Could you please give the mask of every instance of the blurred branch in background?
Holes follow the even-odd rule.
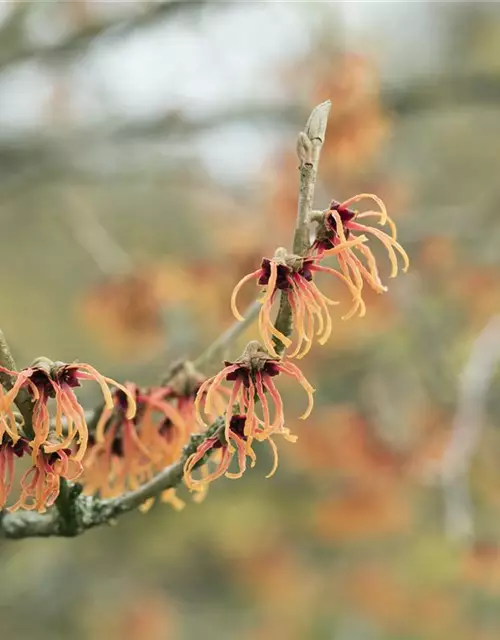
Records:
[[[461,376],[458,394],[458,405],[453,422],[451,440],[444,454],[440,473],[444,493],[446,529],[450,537],[461,540],[469,539],[473,536],[474,530],[471,502],[469,491],[468,476],[472,459],[477,447],[484,423],[486,412],[486,396],[500,359],[500,316],[495,316],[488,323],[474,342],[468,359]]]
[[[143,122],[109,123],[105,125],[79,128],[66,132],[62,130],[50,135],[33,135],[0,141],[0,197],[8,199],[21,192],[28,183],[32,189],[42,182],[53,181],[59,184],[76,183],[98,183],[110,180],[141,180],[130,169],[130,160],[134,158],[134,150],[149,144],[154,145],[162,144],[161,172],[172,172],[191,159],[189,148],[199,137],[212,131],[240,123],[264,126],[275,128],[277,123],[288,128],[307,116],[307,108],[296,105],[277,105],[256,103],[220,109],[215,113],[198,118],[189,117],[176,111]],[[119,157],[113,154],[113,162],[104,170],[95,159],[101,160],[118,148],[123,150]],[[182,158],[178,157],[182,147]]]
[[[26,32],[25,20],[29,14],[31,3],[16,3],[9,16],[0,30],[1,43],[0,48],[0,70],[8,66],[34,59],[44,60],[50,62],[69,55],[77,54],[92,44],[95,39],[109,37],[115,39],[122,37],[136,30],[150,25],[164,18],[175,16],[182,12],[198,9],[205,4],[205,0],[170,0],[166,2],[144,3],[134,3],[137,9],[132,16],[110,22],[97,20],[89,16],[88,21],[61,39],[49,44],[39,44],[29,41]]]
[[[75,239],[92,257],[103,273],[110,275],[123,274],[133,271],[134,265],[131,258],[99,221],[95,212],[89,203],[83,201],[83,196],[78,196],[73,192],[66,191],[63,195],[66,204],[64,208],[67,220]]]
[[[430,110],[468,108],[475,105],[479,106],[483,105],[496,107],[500,100],[500,74],[492,72],[485,72],[477,71],[459,74],[435,74],[398,85],[387,86],[382,89],[383,101],[389,110],[398,116],[408,116]]]
[[[193,362],[195,368],[202,371],[209,367],[217,358],[222,359],[231,345],[251,326],[257,317],[261,309],[261,304],[256,300],[247,308],[243,315],[245,320],[238,322],[233,322],[224,333],[223,333]]]
[[[4,166],[6,178],[13,173],[17,174],[20,183],[42,177],[55,177],[58,181],[75,179],[79,177],[99,179],[102,174],[98,167],[94,172],[87,160],[97,154],[101,154],[114,145],[168,141],[174,146],[178,140],[193,140],[201,135],[218,128],[243,122],[275,127],[278,122],[284,127],[291,128],[307,116],[307,105],[300,103],[256,103],[221,110],[198,119],[189,117],[176,110],[142,122],[129,121],[124,123],[79,128],[68,132],[63,130],[51,135],[31,135],[26,139],[22,136],[0,142],[0,166]],[[500,99],[500,75],[488,73],[460,77],[433,76],[402,85],[386,86],[382,88],[382,101],[389,113],[399,117],[416,115],[420,112],[430,110],[455,109],[458,101],[461,107],[476,105],[496,105]]]

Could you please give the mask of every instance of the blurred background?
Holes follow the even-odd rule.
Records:
[[[316,389],[316,409],[308,422],[288,422],[299,441],[281,446],[281,465],[273,480],[264,480],[271,461],[263,447],[256,467],[238,481],[218,480],[202,504],[189,503],[180,514],[163,505],[77,538],[0,542],[0,631],[3,638],[62,640],[272,639],[281,640],[497,640],[500,634],[500,406],[497,359],[500,355],[500,6],[493,2],[233,2],[56,0],[49,2],[0,2],[0,263],[3,276],[0,321],[20,365],[38,356],[90,362],[110,376],[153,384],[175,357],[196,355],[232,322],[228,300],[233,285],[278,245],[291,243],[298,183],[295,140],[313,106],[329,97],[333,103],[316,196],[318,209],[359,192],[375,192],[385,200],[413,263],[409,274],[391,282],[388,295],[370,297],[366,319],[334,322],[334,335],[325,348],[315,348],[302,367]],[[287,415],[299,415],[303,398],[291,388]],[[437,471],[442,460],[451,460],[444,481]],[[236,357],[253,329],[227,355]],[[325,293],[336,296],[332,282],[325,281]]]

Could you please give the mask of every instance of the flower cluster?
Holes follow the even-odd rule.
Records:
[[[237,306],[237,297],[240,289],[248,281],[254,279],[265,289],[261,302],[261,309],[259,315],[259,329],[265,348],[274,356],[278,356],[272,339],[276,339],[287,348],[291,347],[292,341],[275,326],[270,315],[277,295],[280,291],[286,295],[292,311],[296,327],[297,337],[297,345],[288,356],[301,358],[307,354],[311,347],[315,334],[317,334],[319,343],[324,345],[331,335],[332,325],[328,306],[339,304],[324,295],[318,288],[313,280],[314,273],[323,272],[333,275],[346,285],[351,292],[355,310],[363,304],[358,288],[347,277],[336,270],[319,264],[320,258],[314,255],[305,258],[288,253],[285,249],[279,248],[271,260],[264,258],[261,267],[239,281],[232,293],[231,304],[232,311],[237,319],[243,320]],[[339,252],[348,247],[362,244],[365,240],[363,236],[331,250]]]
[[[203,418],[200,403],[204,402],[204,413],[211,414],[213,406],[213,398],[219,396],[227,387],[222,386],[226,382],[232,383],[227,402],[223,411],[224,419],[223,429],[208,445],[206,440],[185,463],[185,480],[188,487],[195,490],[202,490],[208,482],[222,475],[229,477],[240,477],[246,466],[246,456],[250,457],[252,465],[255,461],[255,454],[251,446],[254,440],[258,442],[267,441],[271,446],[274,456],[274,464],[269,476],[273,475],[277,467],[278,458],[277,450],[272,436],[281,435],[292,442],[296,439],[285,426],[285,422],[282,398],[274,382],[274,378],[280,375],[291,377],[299,382],[307,393],[308,403],[306,410],[301,418],[306,419],[312,410],[314,390],[298,368],[292,363],[270,355],[258,341],[252,341],[247,346],[241,357],[234,362],[225,361],[225,367],[216,375],[204,382],[199,389],[195,405],[199,422],[202,426],[207,426]],[[208,451],[222,448],[222,456],[218,462],[216,471],[200,480],[193,480],[192,472],[198,462],[204,458]],[[232,455],[236,450],[238,454],[240,472],[236,475],[227,472]],[[222,447],[215,446],[214,442],[220,442]],[[256,408],[259,402],[261,409]]]
[[[403,271],[407,270],[409,263],[407,254],[397,241],[395,224],[388,215],[384,204],[377,196],[370,194],[360,194],[342,203],[333,200],[328,211],[316,213],[311,220],[318,223],[315,239],[305,257],[289,254],[284,248],[279,248],[272,259],[264,258],[260,268],[241,279],[234,288],[231,300],[231,307],[236,319],[243,320],[237,306],[237,296],[243,285],[250,280],[256,280],[263,292],[259,317],[259,327],[263,343],[271,354],[277,355],[274,343],[279,342],[286,348],[293,346],[291,339],[274,326],[270,315],[278,292],[286,296],[292,312],[298,342],[288,356],[301,358],[310,350],[315,333],[320,344],[325,344],[331,334],[331,320],[328,307],[338,303],[326,297],[318,288],[313,279],[317,273],[326,273],[335,277],[347,286],[352,297],[353,305],[343,318],[348,319],[357,313],[361,316],[365,315],[366,309],[362,294],[365,281],[380,294],[388,289],[381,282],[375,257],[368,243],[370,235],[378,239],[387,249],[391,265],[390,277],[395,277],[398,272],[397,251],[403,259]],[[373,199],[381,210],[358,213],[348,207],[354,203],[364,199]],[[389,225],[390,234],[358,222],[372,216],[378,217],[380,225]],[[329,256],[336,256],[339,269],[323,265],[322,261]]]
[[[399,272],[397,253],[403,258],[403,272],[409,268],[409,259],[404,249],[397,241],[396,225],[388,215],[384,203],[376,196],[372,194],[359,194],[341,203],[333,200],[328,210],[321,213],[317,220],[318,224],[315,241],[312,248],[312,253],[319,259],[329,255],[336,255],[341,270],[344,275],[361,293],[364,281],[378,293],[387,292],[387,287],[382,284],[374,254],[366,242],[353,244],[351,239],[356,239],[356,233],[361,235],[357,239],[363,237],[366,241],[367,235],[371,235],[380,241],[387,251],[391,265],[390,278],[395,277]],[[372,199],[379,207],[381,211],[366,211],[360,213],[348,207],[362,199]],[[388,225],[390,233],[388,234],[381,230],[359,222],[370,217],[377,217],[380,226]]]
[[[165,378],[162,385],[142,389],[133,383],[126,384],[126,391],[134,397],[137,409],[133,417],[127,416],[125,391],[118,389],[113,396],[113,406],[103,408],[97,420],[95,430],[91,437],[89,449],[84,461],[84,474],[81,480],[86,494],[92,495],[96,493],[105,498],[117,496],[128,490],[134,490],[149,480],[159,471],[178,460],[189,437],[196,430],[195,397],[204,379],[194,368],[192,363],[184,361],[174,365]],[[185,504],[177,497],[174,489],[167,489],[160,497],[179,510]],[[215,397],[215,413],[206,412],[213,420],[222,409],[224,404],[221,397]],[[142,506],[143,512],[150,507],[153,501],[149,501]]]
[[[275,459],[268,478],[277,470],[278,454],[275,440],[279,435],[292,442],[297,440],[286,426],[283,403],[276,381],[280,376],[294,379],[306,391],[308,402],[302,420],[312,412],[314,390],[291,358],[302,358],[309,352],[315,339],[324,345],[333,331],[329,307],[339,303],[322,294],[315,281],[319,274],[333,275],[349,292],[353,304],[343,318],[366,314],[363,290],[365,283],[380,293],[386,290],[381,280],[375,255],[369,244],[371,237],[379,240],[388,252],[392,278],[399,272],[398,255],[403,259],[403,271],[408,269],[408,257],[397,240],[396,229],[381,200],[370,194],[360,194],[342,203],[333,201],[328,210],[314,213],[309,221],[317,223],[316,235],[308,251],[299,256],[279,247],[272,258],[264,258],[260,267],[240,280],[233,290],[230,306],[237,319],[243,320],[237,305],[239,291],[245,283],[255,280],[262,290],[259,325],[262,342],[251,341],[238,360],[224,362],[224,368],[207,380],[188,361],[175,364],[160,385],[143,389],[132,383],[123,386],[102,375],[88,364],[52,362],[42,357],[20,373],[0,368],[11,382],[6,391],[0,385],[0,509],[6,505],[13,483],[15,459],[25,457],[31,458],[31,465],[22,478],[20,497],[10,509],[25,508],[42,512],[54,503],[59,493],[61,478],[68,480],[81,479],[86,494],[97,494],[106,499],[138,488],[163,469],[182,458],[183,449],[200,426],[209,431],[191,441],[199,446],[184,460],[184,482],[198,497],[203,495],[209,483],[219,477],[238,478],[256,461],[255,443],[268,442]],[[90,434],[85,414],[73,390],[86,380],[94,380],[101,386],[105,404],[95,413]],[[29,425],[13,409],[21,393],[28,397],[31,407]],[[364,199],[374,200],[380,210],[359,213],[349,207]],[[184,505],[172,487],[160,497],[178,509]],[[272,311],[279,293],[280,315],[291,317],[293,323],[272,321]],[[376,217],[380,225],[389,227],[389,233],[365,224],[364,219]],[[336,256],[337,268],[325,265],[323,260]],[[152,504],[150,500],[142,506],[145,511]],[[237,469],[230,470],[235,457]]]
[[[12,385],[9,391],[0,390],[0,508],[5,507],[13,482],[13,470],[15,458],[31,456],[31,466],[22,477],[20,498],[9,510],[21,508],[43,512],[54,503],[59,493],[60,479],[74,480],[83,472],[82,460],[86,452],[89,438],[85,414],[73,390],[85,380],[94,380],[100,385],[107,408],[113,405],[109,384],[123,390],[127,416],[131,418],[135,413],[135,401],[128,391],[118,383],[102,375],[90,365],[82,363],[67,364],[39,358],[30,367],[17,372],[0,367],[1,372],[11,377]],[[26,391],[32,403],[32,422],[27,426],[14,409],[14,402],[22,391]],[[53,401],[55,406],[52,417],[49,407],[49,401]]]
[[[223,429],[207,438],[185,463],[185,482],[193,490],[200,490],[210,481],[222,476],[238,477],[245,471],[247,455],[252,465],[256,461],[251,442],[269,440],[275,455],[274,473],[277,462],[277,451],[272,436],[280,434],[293,439],[285,425],[282,401],[273,379],[280,374],[291,376],[300,382],[307,392],[309,403],[303,418],[308,416],[312,408],[313,390],[297,366],[280,356],[281,350],[289,349],[288,358],[301,358],[308,353],[316,336],[320,344],[325,344],[333,331],[329,307],[338,303],[325,296],[318,288],[314,280],[319,273],[331,274],[347,287],[352,298],[352,306],[342,318],[347,319],[356,314],[363,316],[367,309],[362,295],[365,282],[379,293],[387,290],[381,281],[375,256],[368,244],[371,236],[377,238],[388,251],[392,278],[398,274],[398,252],[402,258],[404,272],[409,266],[407,254],[397,241],[395,225],[388,215],[384,204],[378,197],[370,194],[360,194],[342,203],[333,201],[327,211],[314,213],[310,221],[318,223],[315,239],[304,256],[291,254],[282,248],[277,249],[272,259],[264,258],[259,268],[242,278],[234,288],[231,299],[231,308],[237,320],[244,320],[237,307],[238,294],[246,283],[254,279],[262,289],[259,328],[264,347],[257,342],[250,342],[240,360],[227,362],[220,372],[202,384],[195,403],[199,422],[206,427],[199,406],[204,403],[205,411],[213,409],[215,394],[220,394],[226,382],[232,383],[225,408]],[[287,303],[296,337],[294,346],[289,327],[273,322],[271,315],[278,294],[280,294],[280,312]],[[212,473],[196,481],[192,476],[193,471],[214,451],[221,452]],[[349,208],[353,203],[369,198],[379,206],[380,211],[367,211],[360,213]],[[389,234],[360,222],[375,215],[381,226],[388,225]],[[229,472],[232,456],[237,451],[239,470],[236,474]],[[338,269],[322,264],[327,256],[336,256]]]

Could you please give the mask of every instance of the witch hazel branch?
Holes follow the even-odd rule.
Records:
[[[381,200],[374,194],[358,194],[343,202],[333,200],[325,210],[313,210],[314,192],[321,150],[325,138],[330,102],[316,106],[297,142],[300,178],[297,217],[292,250],[279,247],[236,284],[229,304],[237,322],[195,361],[175,362],[157,386],[143,387],[131,382],[121,384],[101,374],[89,364],[56,362],[38,357],[30,366],[18,371],[4,338],[0,342],[0,534],[14,539],[30,536],[77,535],[137,508],[145,512],[159,499],[177,510],[186,506],[175,489],[183,481],[197,502],[206,497],[208,486],[220,477],[239,479],[256,461],[255,443],[267,442],[274,456],[268,478],[277,471],[279,440],[296,441],[287,424],[287,412],[279,389],[281,379],[288,376],[303,388],[307,402],[301,418],[306,420],[313,410],[314,389],[296,364],[317,345],[323,345],[332,338],[332,313],[338,313],[345,320],[368,313],[363,293],[366,286],[381,294],[386,292],[371,243],[380,242],[387,252],[393,278],[410,265],[406,252],[398,241],[396,227]],[[239,358],[224,362],[218,373],[208,379],[201,370],[215,353],[231,346],[232,341],[257,317],[260,340],[250,341]],[[78,387],[93,380],[101,387],[104,403],[93,412],[91,421],[77,398]],[[240,289],[253,281],[260,295],[244,317],[237,306]],[[352,303],[349,309],[338,311],[334,283],[347,289]],[[14,467],[20,459],[29,462],[18,487],[14,486]],[[353,207],[362,201],[376,205],[360,212]],[[317,279],[325,275],[325,287]]]

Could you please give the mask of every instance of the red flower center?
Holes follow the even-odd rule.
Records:
[[[344,233],[346,240],[349,239],[350,231],[345,225],[356,217],[356,212],[352,210],[342,206],[338,201],[333,200],[330,205],[330,210],[338,212],[342,221]],[[333,215],[327,215],[327,224],[330,229],[334,234],[335,238],[337,235],[337,223]]]
[[[290,266],[283,264],[277,264],[277,272],[276,289],[283,290],[289,290],[291,287],[290,278],[295,271]],[[266,286],[269,282],[271,274],[271,260],[264,258],[261,263],[262,273],[258,281],[259,285]],[[312,273],[310,267],[313,261],[305,260],[300,269],[296,272],[310,282],[312,279]]]
[[[252,370],[251,364],[240,365],[238,369],[226,375],[226,381],[234,381],[241,379],[247,389],[250,385],[250,379],[255,380],[255,374]],[[259,370],[260,375],[266,375],[272,377],[279,375],[280,371],[278,363],[268,359]],[[225,360],[225,366],[230,366],[234,363]]]

